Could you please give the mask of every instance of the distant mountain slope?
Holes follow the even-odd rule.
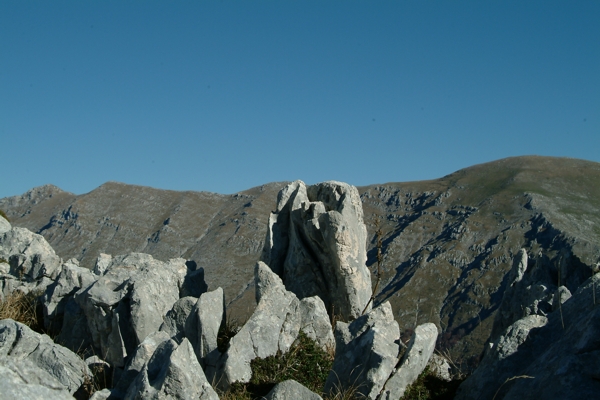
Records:
[[[534,259],[529,261],[544,263],[549,274],[571,289],[577,287],[600,259],[600,164],[583,160],[531,156],[510,158],[470,167],[436,180],[364,186],[359,188],[370,237],[368,263],[373,271],[375,261],[374,218],[380,216],[384,238],[384,260],[378,302],[390,300],[402,329],[408,333],[417,323],[434,322],[444,330],[440,345],[450,348],[458,358],[477,357],[489,335],[494,313],[502,297],[505,275],[510,269],[513,255],[523,246]],[[77,257],[85,267],[92,267],[98,253],[122,254],[132,251],[147,252],[159,259],[182,257],[193,260],[204,269],[209,287],[223,286],[233,314],[243,317],[253,309],[253,265],[260,256],[269,212],[275,208],[277,193],[286,183],[272,183],[233,195],[224,195],[202,192],[176,192],[109,182],[87,194],[76,196],[52,186],[36,188],[21,196],[0,199],[0,209],[4,210],[13,224],[43,234],[63,258]]]

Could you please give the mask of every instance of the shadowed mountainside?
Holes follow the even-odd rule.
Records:
[[[592,269],[600,259],[600,164],[576,159],[529,156],[504,159],[464,169],[436,180],[375,185],[359,187],[370,240],[368,265],[374,270],[376,257],[374,225],[376,215],[381,219],[384,261],[376,304],[389,300],[402,330],[407,334],[419,323],[434,322],[442,329],[439,347],[450,349],[454,356],[464,360],[477,359],[490,332],[495,312],[501,299],[513,258],[520,248],[526,248],[532,263],[544,263],[549,274],[572,290],[592,274]],[[83,267],[92,268],[99,253],[122,254],[134,251],[148,253],[161,260],[179,256],[191,260],[204,270],[209,289],[223,286],[231,314],[240,318],[248,316],[254,307],[253,268],[262,251],[269,212],[275,208],[278,191],[287,183],[271,183],[232,195],[225,195],[203,192],[177,192],[109,182],[89,193],[77,196],[50,185],[34,188],[23,195],[0,199],[0,207],[15,226],[25,227],[44,236],[62,258],[79,258]]]

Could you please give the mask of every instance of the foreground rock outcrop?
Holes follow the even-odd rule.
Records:
[[[16,290],[19,290],[26,293],[33,290],[42,292],[58,276],[62,262],[61,258],[57,256],[54,250],[41,235],[35,234],[24,228],[12,227],[4,218],[0,217],[3,222],[3,232],[0,232],[0,299]]]
[[[493,331],[498,333],[494,340],[490,342],[480,365],[460,387],[457,399],[477,399],[482,398],[511,399],[571,399],[594,398],[600,390],[600,365],[598,356],[600,352],[600,301],[596,300],[600,283],[600,274],[595,274],[581,285],[571,297],[560,295],[565,292],[555,287],[555,295],[559,297],[558,306],[545,312],[530,305],[549,301],[546,291],[536,290],[540,297],[535,302],[531,292],[534,285],[519,285],[520,282],[527,282],[528,276],[535,275],[536,271],[529,270],[522,252],[516,258],[511,275],[514,283],[513,287],[520,288],[522,292],[506,291],[512,296],[505,296],[501,310],[515,310],[522,299],[527,299],[522,309],[529,309],[522,318],[514,320],[515,313],[499,313]]]
[[[333,181],[307,186],[301,181],[294,181],[279,192],[276,212],[271,212],[262,260],[281,277],[287,289],[297,295],[300,299],[317,295],[323,300],[328,311],[347,321],[357,318],[367,306],[372,293],[370,272],[366,266],[366,246],[367,232],[363,220],[362,204],[357,189],[351,185]]]
[[[334,181],[307,187],[299,180],[281,190],[276,211],[270,215],[266,244],[261,261],[255,266],[253,287],[257,306],[248,320],[225,348],[216,339],[226,320],[226,293],[220,288],[208,292],[203,270],[196,263],[179,258],[161,262],[146,254],[132,253],[121,256],[100,255],[92,270],[80,266],[76,258],[63,262],[41,236],[2,223],[0,228],[0,269],[3,293],[41,291],[46,330],[59,332],[56,341],[72,349],[85,349],[98,355],[84,360],[48,338],[10,320],[0,321],[0,357],[3,375],[0,384],[9,393],[35,396],[78,397],[93,367],[108,370],[113,378],[113,386],[97,393],[96,399],[218,398],[212,384],[222,389],[251,380],[253,359],[288,353],[302,332],[324,349],[335,350],[335,361],[324,389],[327,395],[339,390],[355,390],[359,396],[374,399],[399,399],[430,361],[439,331],[437,323],[416,324],[436,317],[421,310],[421,296],[434,297],[440,293],[420,292],[413,322],[414,334],[402,356],[398,315],[406,315],[406,309],[393,309],[391,302],[374,300],[374,309],[369,309],[370,276],[365,264],[366,233],[356,189]],[[516,251],[512,269],[495,293],[502,294],[480,366],[463,384],[458,398],[572,398],[593,397],[599,390],[600,369],[597,360],[600,349],[596,291],[600,278],[572,252],[579,244],[566,247],[567,238],[554,234],[555,228],[540,214],[535,221],[537,233],[554,252],[551,258],[536,246],[536,252]],[[318,399],[318,395],[290,380],[277,386],[269,396],[276,398],[295,396]],[[467,242],[474,238],[473,227],[453,226],[447,243],[463,235]],[[398,271],[420,261],[425,271],[436,259],[435,249],[423,248],[430,256],[398,266]],[[484,276],[490,265],[470,265],[467,274]],[[337,321],[334,340],[329,317],[342,315],[349,322]],[[455,210],[455,214],[466,218],[477,212],[474,208]],[[466,308],[477,304],[461,291],[448,304],[463,295]],[[484,253],[498,244],[472,245]],[[449,196],[436,197],[431,208],[443,203]],[[408,285],[408,280],[400,282],[388,281],[385,287],[396,284]],[[385,240],[381,246],[389,246],[395,239]],[[381,296],[393,298],[385,289]],[[444,374],[448,367],[438,362]]]
[[[83,385],[85,376],[92,376],[86,364],[78,355],[55,343],[46,335],[38,334],[25,325],[8,319],[0,320],[0,357],[8,357],[11,363],[6,366],[16,374],[22,367],[28,371],[27,375],[33,374],[40,377],[38,381],[32,380],[35,384],[54,390],[61,388],[72,394],[79,390]],[[43,374],[35,374],[30,364],[46,372]],[[22,360],[26,359],[27,363],[21,364]],[[11,379],[15,385],[21,384]],[[56,382],[60,383],[61,387],[57,388]],[[54,380],[48,379],[47,375],[51,376]]]
[[[280,278],[263,262],[258,262],[255,269],[256,283],[256,293],[258,305],[254,313],[237,334],[231,339],[228,349],[219,361],[218,369],[219,385],[226,390],[234,382],[249,382],[252,375],[250,363],[254,358],[265,358],[279,353],[287,353],[297,338],[300,331],[306,331],[308,335],[313,335],[317,332],[329,332],[319,339],[323,347],[333,347],[330,323],[323,304],[317,296],[311,299],[309,305],[303,306],[294,293],[287,291]]]

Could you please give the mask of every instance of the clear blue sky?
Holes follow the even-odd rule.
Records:
[[[531,154],[574,157],[600,162],[600,1],[588,1],[54,1],[1,0],[0,5],[0,138],[2,146],[0,197],[18,195],[35,186],[50,183],[80,195],[110,180],[174,190],[204,190],[229,194],[268,182],[301,179],[309,183],[335,179],[358,185],[437,178],[464,167],[510,156]]]

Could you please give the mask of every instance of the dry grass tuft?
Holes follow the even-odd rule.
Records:
[[[0,319],[10,319],[24,324],[28,326],[36,332],[43,333],[43,320],[39,306],[40,306],[39,297],[42,293],[35,291],[25,293],[19,290],[15,290],[14,292],[6,296],[0,303]]]

